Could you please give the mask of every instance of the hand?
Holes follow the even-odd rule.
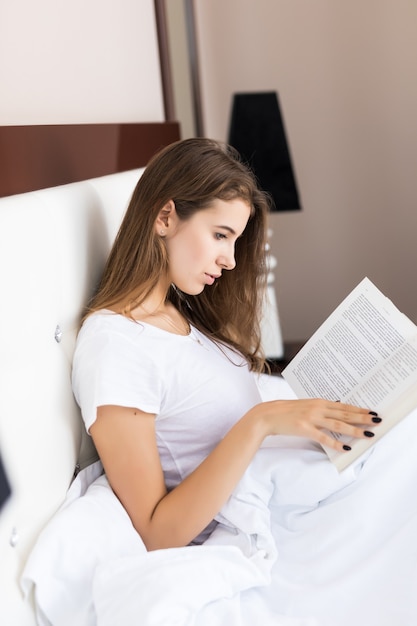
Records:
[[[285,435],[300,436],[314,440],[322,444],[340,451],[346,450],[343,442],[337,440],[325,431],[326,430],[356,438],[364,438],[374,436],[368,428],[381,421],[376,414],[368,409],[321,399],[308,399],[306,400],[290,400],[265,402],[257,406],[269,435]]]

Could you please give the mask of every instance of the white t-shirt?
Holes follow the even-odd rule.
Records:
[[[217,345],[193,327],[189,336],[180,336],[142,322],[136,322],[108,311],[101,311],[88,317],[79,334],[73,361],[73,390],[88,430],[95,420],[97,407],[103,405],[117,405],[137,408],[156,415],[155,422],[157,443],[167,488],[171,489],[184,479],[209,453],[240,417],[261,400],[255,379],[243,358],[231,350]]]

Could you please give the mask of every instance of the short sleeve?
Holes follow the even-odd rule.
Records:
[[[149,346],[143,326],[131,320],[110,313],[106,315],[95,314],[87,319],[79,334],[73,359],[72,380],[74,396],[80,407],[87,431],[95,421],[98,406],[107,405],[134,407],[145,412],[157,414],[160,410],[162,394],[162,378],[158,372],[157,360]]]

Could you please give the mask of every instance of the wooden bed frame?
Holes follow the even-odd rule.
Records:
[[[51,125],[41,126],[0,126],[0,197],[47,188],[120,172],[145,166],[152,155],[164,146],[180,139],[179,123],[175,122],[155,123]]]

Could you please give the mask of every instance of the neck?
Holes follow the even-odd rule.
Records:
[[[188,335],[190,332],[190,326],[187,320],[183,316],[167,298],[167,292],[160,290],[153,290],[151,294],[145,299],[145,301],[131,311],[131,313],[134,319],[145,322],[160,328],[169,332],[181,335]]]
[[[157,312],[164,311],[169,304],[167,297],[169,289],[169,284],[167,287],[159,283],[146,297],[140,304],[132,309],[131,313],[133,317],[139,319],[146,315],[156,314]]]

